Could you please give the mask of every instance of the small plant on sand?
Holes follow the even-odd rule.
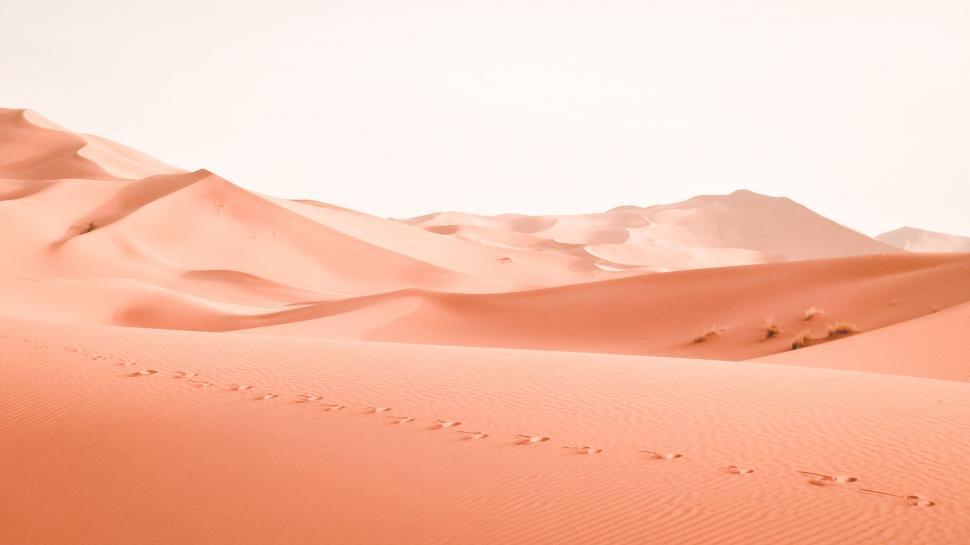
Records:
[[[805,310],[804,315],[804,320],[809,321],[821,314],[820,310],[813,306]]]
[[[94,222],[88,222],[88,224],[81,229],[80,234],[85,234],[89,233],[94,230],[96,226]]]
[[[809,345],[811,341],[811,336],[810,331],[806,329],[801,332],[793,338],[791,345],[791,349],[794,350],[805,347]]]
[[[856,333],[860,330],[854,325],[844,321],[839,321],[828,325],[828,337],[830,338]]]
[[[702,343],[719,335],[720,329],[716,326],[712,326],[694,337],[692,341],[692,344]]]
[[[771,319],[767,319],[763,329],[763,339],[770,339],[776,337],[780,333],[780,329],[778,325]]]

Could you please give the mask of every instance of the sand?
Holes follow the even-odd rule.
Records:
[[[736,543],[961,543],[970,538],[970,477],[961,470],[970,441],[970,384],[803,367],[666,358],[308,340],[91,326],[69,327],[5,320],[0,410],[5,440],[0,455],[3,489],[22,492],[0,498],[1,530],[11,543],[587,543],[591,542]],[[521,445],[521,435],[551,438]],[[435,420],[460,421],[455,427],[440,428]],[[820,476],[855,478],[843,484]],[[326,404],[347,405],[333,413]],[[395,424],[397,416],[415,421]]]
[[[970,329],[970,303],[965,303],[920,317],[862,334],[814,347],[810,350],[789,351],[757,358],[757,361],[813,367],[841,368],[869,372],[894,374],[970,382],[970,345],[967,341],[967,333]]]
[[[965,332],[970,321],[970,253],[913,253],[856,233],[789,200],[741,191],[654,207],[627,207],[581,216],[478,216],[455,211],[396,221],[312,201],[289,201],[250,192],[207,170],[181,170],[103,138],[74,133],[27,110],[0,111],[0,351],[0,544],[525,543],[965,543],[970,541],[970,478],[964,468],[970,444],[970,375]],[[792,350],[792,339],[807,330],[806,346]]]

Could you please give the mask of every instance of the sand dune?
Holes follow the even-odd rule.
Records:
[[[756,359],[760,361],[809,367],[821,367],[879,373],[885,373],[970,382],[970,360],[968,354],[967,332],[970,328],[970,303],[965,303],[914,319],[899,323],[861,335],[803,350],[785,352]]]
[[[970,301],[970,254],[898,255],[844,258],[677,272],[518,293],[466,295],[407,291],[371,299],[384,305],[390,300],[411,300],[415,310],[405,317],[395,315],[378,323],[372,314],[358,320],[351,311],[335,316],[328,305],[302,307],[271,315],[239,317],[232,328],[274,325],[262,331],[272,334],[354,337],[358,339],[439,344],[698,357],[738,360],[791,350],[792,337],[809,330],[813,346],[828,342],[828,325],[844,320],[853,324],[863,333]],[[779,332],[766,340],[766,322],[776,324]],[[819,315],[805,321],[806,309],[819,308]],[[700,337],[712,327],[716,332],[701,341]]]
[[[381,543],[846,543],[960,543],[970,539],[966,510],[970,478],[960,469],[970,442],[970,384],[797,367],[675,359],[323,341],[82,326],[72,328],[2,319],[0,349],[7,358],[30,365],[0,365],[1,464],[17,470],[0,472],[0,487],[21,493],[0,497],[0,534],[10,543]],[[435,420],[462,422],[453,428],[437,426]]]
[[[28,179],[93,178],[135,179],[153,175],[180,172],[180,170],[123,145],[96,136],[73,133],[30,110],[0,109],[0,178],[6,177]]]
[[[624,206],[602,213],[572,216],[476,215],[451,211],[398,222],[310,200],[290,201],[250,192],[207,170],[184,171],[102,138],[71,132],[28,110],[0,111],[0,392],[0,544],[345,543],[963,543],[970,541],[965,453],[970,447],[970,374],[964,338],[970,316],[970,253],[910,253],[904,250],[961,250],[957,239],[923,234],[873,240],[790,201],[743,191],[651,207]]]
[[[208,171],[180,172],[109,141],[69,132],[28,111],[4,110],[0,118],[0,142],[15,142],[0,149],[0,221],[9,226],[4,241],[19,259],[16,272],[23,275],[89,277],[122,276],[180,291],[177,280],[196,270],[228,270],[316,293],[315,297],[301,296],[298,300],[356,296],[409,288],[421,288],[448,291],[505,291],[581,282],[625,275],[603,271],[585,258],[531,250],[486,247],[478,243],[448,239],[401,223],[324,205],[254,195]],[[11,234],[27,230],[27,237]]]
[[[970,237],[966,237],[906,227],[905,227],[877,235],[876,239],[901,249],[914,252],[970,252]]]
[[[11,258],[0,265],[8,297],[0,305],[0,312],[65,322],[220,331],[255,329],[261,334],[698,357],[738,360],[788,351],[792,338],[807,327],[816,339],[824,336],[828,322],[853,321],[863,333],[967,301],[961,256],[872,256],[810,262],[818,256],[879,253],[890,247],[838,225],[788,200],[739,191],[726,196],[701,196],[680,203],[642,208],[630,206],[583,216],[479,216],[449,212],[398,222],[312,201],[289,201],[253,194],[208,171],[178,171],[111,142],[70,132],[29,111],[7,111],[0,118],[0,138],[18,143],[0,150],[0,165],[20,165],[0,181],[0,239]],[[119,174],[128,160],[153,173],[136,180]],[[801,318],[806,308],[821,307],[825,315],[807,325]],[[641,277],[644,272],[684,268],[707,270]],[[760,339],[768,320],[781,329],[772,339]],[[66,178],[35,179],[54,172]],[[763,265],[723,268],[741,262]],[[713,327],[703,342],[691,342]]]
[[[604,213],[569,216],[526,216],[510,214],[490,217],[452,212],[428,215],[403,221],[436,233],[454,237],[468,237],[522,247],[545,247],[571,256],[584,251],[609,266],[633,266],[645,271],[662,271],[795,260],[895,252],[899,249],[839,225],[786,198],[776,198],[741,190],[727,195],[696,197],[680,203],[647,207],[623,206]]]

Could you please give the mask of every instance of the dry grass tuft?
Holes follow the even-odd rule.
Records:
[[[811,335],[810,331],[806,329],[801,332],[793,338],[791,345],[791,349],[794,350],[808,346],[811,342]]]
[[[718,336],[721,330],[716,326],[712,326],[695,337],[694,337],[691,342],[693,344],[701,343]]]
[[[770,339],[776,337],[780,333],[780,329],[778,325],[772,319],[767,319],[763,331],[763,339]]]
[[[855,325],[844,321],[839,321],[828,325],[828,336],[829,338],[856,333],[860,330]]]
[[[809,321],[823,313],[820,310],[813,306],[805,310],[804,315],[804,320]]]

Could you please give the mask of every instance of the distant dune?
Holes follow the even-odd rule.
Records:
[[[585,255],[611,267],[660,271],[894,252],[899,250],[835,223],[786,198],[776,198],[741,190],[724,196],[700,196],[680,203],[646,207],[624,206],[604,213],[575,216],[537,216],[507,215],[488,217],[457,213],[432,214],[404,221],[439,234],[505,247],[540,248],[569,255]]]
[[[785,198],[740,191],[668,204],[569,216],[479,215],[450,211],[404,220],[386,219],[312,200],[286,200],[250,192],[207,170],[184,171],[102,138],[74,133],[28,110],[0,110],[0,440],[0,545],[84,544],[551,543],[915,543],[970,543],[970,480],[964,463],[970,444],[970,370],[966,339],[970,316],[970,239],[909,229],[869,238]]]
[[[910,227],[903,227],[877,236],[876,239],[903,250],[914,252],[970,252],[970,237],[966,237],[918,229]]]

